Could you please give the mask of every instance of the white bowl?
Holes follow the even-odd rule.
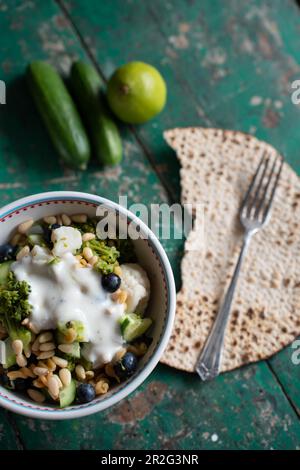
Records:
[[[48,192],[26,197],[7,205],[0,210],[0,245],[8,241],[12,233],[20,223],[31,218],[37,220],[49,215],[60,213],[72,214],[79,213],[85,213],[91,216],[95,216],[96,207],[101,204],[120,213],[135,225],[139,225],[144,238],[133,241],[139,262],[146,270],[150,278],[152,293],[149,308],[149,315],[155,320],[152,333],[153,340],[145,356],[141,359],[137,372],[128,380],[115,387],[106,395],[86,404],[75,405],[62,409],[52,406],[35,403],[23,395],[8,390],[0,386],[0,405],[14,412],[22,414],[32,418],[51,419],[71,419],[85,416],[105,409],[115,404],[126,397],[132,392],[147,378],[159,361],[170,337],[175,313],[175,301],[176,295],[173,274],[166,254],[159,241],[146,225],[132,213],[119,205],[104,198],[86,193],[66,191]]]

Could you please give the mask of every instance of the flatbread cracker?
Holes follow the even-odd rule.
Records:
[[[164,135],[167,142],[177,153],[181,166],[182,203],[204,204],[204,246],[198,253],[186,250],[181,265],[182,287],[177,297],[177,309],[174,330],[161,362],[179,369],[192,372],[212,326],[222,298],[231,278],[242,243],[242,231],[238,216],[239,207],[264,151],[275,153],[274,148],[250,135],[239,132],[204,128],[169,129]],[[300,179],[288,164],[284,163],[282,174],[273,204],[270,222],[253,237],[242,269],[233,303],[231,316],[226,332],[221,371],[228,371],[252,362],[268,358],[293,341],[300,333]],[[197,237],[197,233],[192,233],[189,237]]]

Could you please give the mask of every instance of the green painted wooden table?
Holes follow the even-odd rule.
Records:
[[[162,130],[176,126],[199,125],[239,129],[253,134],[270,142],[283,152],[293,167],[300,172],[298,127],[300,117],[299,108],[291,103],[290,83],[300,77],[300,10],[295,1],[185,0],[153,1],[121,0],[102,1],[92,0],[49,1],[39,0],[0,0],[0,78],[7,83],[7,104],[0,106],[0,197],[2,205],[22,196],[41,191],[66,189],[87,191],[117,200],[119,194],[127,194],[130,202],[179,202],[179,167],[174,154],[163,141]],[[60,422],[36,421],[0,410],[0,449],[114,449],[140,448],[189,449],[300,449],[300,366],[294,366],[291,361],[290,346],[271,359],[221,376],[209,383],[201,383],[196,377],[160,365],[146,382],[128,399],[108,411],[80,420]],[[66,73],[72,60],[79,57],[93,62],[104,77],[108,77],[117,66],[130,60],[137,59],[152,63],[160,69],[168,83],[169,96],[167,108],[158,118],[141,127],[122,129],[126,157],[120,168],[104,171],[94,162],[84,174],[62,168],[34,109],[24,81],[24,69],[29,60],[46,59]],[[165,246],[173,267],[178,287],[180,283],[179,268],[183,242],[168,241]]]

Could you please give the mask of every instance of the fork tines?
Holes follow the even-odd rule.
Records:
[[[274,196],[281,172],[284,160],[282,156],[278,154],[272,155],[265,151],[263,154],[257,169],[254,175],[248,190],[242,204],[240,213],[242,218],[246,219],[255,220],[261,224],[265,222],[268,216],[269,212]]]

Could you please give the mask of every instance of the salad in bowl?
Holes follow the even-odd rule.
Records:
[[[27,401],[60,409],[84,405],[109,394],[137,373],[140,363],[151,347],[156,320],[147,312],[152,293],[152,287],[147,270],[138,261],[134,244],[130,239],[103,239],[97,228],[97,219],[83,212],[71,213],[57,211],[40,218],[26,218],[14,228],[8,241],[0,246],[0,384],[10,393],[16,393]]]

